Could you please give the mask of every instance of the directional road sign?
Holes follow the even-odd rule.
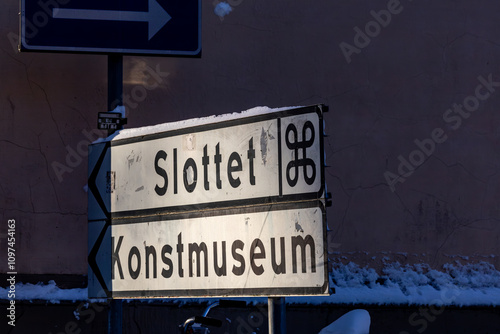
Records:
[[[92,168],[89,186],[95,198],[102,199],[102,213],[106,212],[116,219],[140,215],[141,216],[195,210],[206,207],[223,207],[283,201],[290,201],[320,198],[324,192],[323,122],[321,107],[307,107],[191,127],[181,127],[171,131],[149,134],[124,139],[116,138],[106,144],[99,144],[92,148],[92,152],[100,151],[103,160]]]
[[[195,216],[190,218],[141,222],[129,222],[111,225],[106,231],[107,237],[100,247],[93,247],[94,266],[89,275],[89,297],[131,298],[172,297],[301,295],[320,295],[329,294],[325,247],[325,212],[323,207],[298,205],[292,209],[268,207],[269,211],[247,212],[217,216]],[[89,232],[94,229],[98,230],[99,222],[91,222]]]
[[[111,140],[91,145],[89,159],[89,297],[109,296],[119,298],[146,296],[152,297],[185,296],[299,295],[328,293],[325,258],[326,231],[323,127],[323,105],[289,109],[249,116],[233,116],[218,122],[188,122],[142,129],[129,129]]]
[[[21,0],[21,43],[20,47],[22,51],[50,51],[135,54],[191,56],[199,56],[201,51],[201,0],[170,1],[166,0]]]

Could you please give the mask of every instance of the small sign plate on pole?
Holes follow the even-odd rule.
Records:
[[[98,129],[103,130],[116,130],[120,129],[123,125],[127,124],[127,118],[122,118],[120,113],[110,112],[99,112],[98,115]]]

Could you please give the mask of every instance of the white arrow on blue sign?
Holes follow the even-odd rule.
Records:
[[[148,22],[148,41],[171,19],[171,16],[160,6],[156,0],[149,0],[149,6],[148,11],[131,11],[109,10],[76,9],[66,8],[53,8],[53,18],[58,19],[64,19],[95,20],[114,21],[137,22]]]
[[[21,0],[21,51],[46,51],[106,53],[187,56],[199,56],[201,52],[201,0],[187,0],[174,2],[163,0],[58,0]]]

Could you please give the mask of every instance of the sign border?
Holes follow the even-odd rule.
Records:
[[[304,202],[292,207],[284,203],[280,205],[271,205],[270,208],[258,210],[253,212],[259,212],[289,210],[308,208],[317,208],[321,210],[323,231],[323,258],[322,265],[324,269],[324,279],[322,287],[295,287],[257,288],[219,289],[215,288],[211,289],[196,289],[188,290],[184,289],[174,290],[141,290],[119,291],[110,291],[105,289],[106,294],[111,298],[119,299],[136,298],[188,298],[221,297],[234,297],[285,296],[330,295],[328,267],[327,245],[326,241],[327,223],[326,209],[323,202],[319,200],[317,201]],[[241,208],[241,212],[228,212],[224,214],[213,215],[215,216],[222,216],[250,212]],[[93,264],[98,268],[97,264],[94,260]]]

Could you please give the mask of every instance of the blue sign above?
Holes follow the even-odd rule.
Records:
[[[21,51],[45,51],[87,53],[106,53],[187,56],[201,56],[201,0],[184,0],[180,1],[158,0],[21,0]]]

